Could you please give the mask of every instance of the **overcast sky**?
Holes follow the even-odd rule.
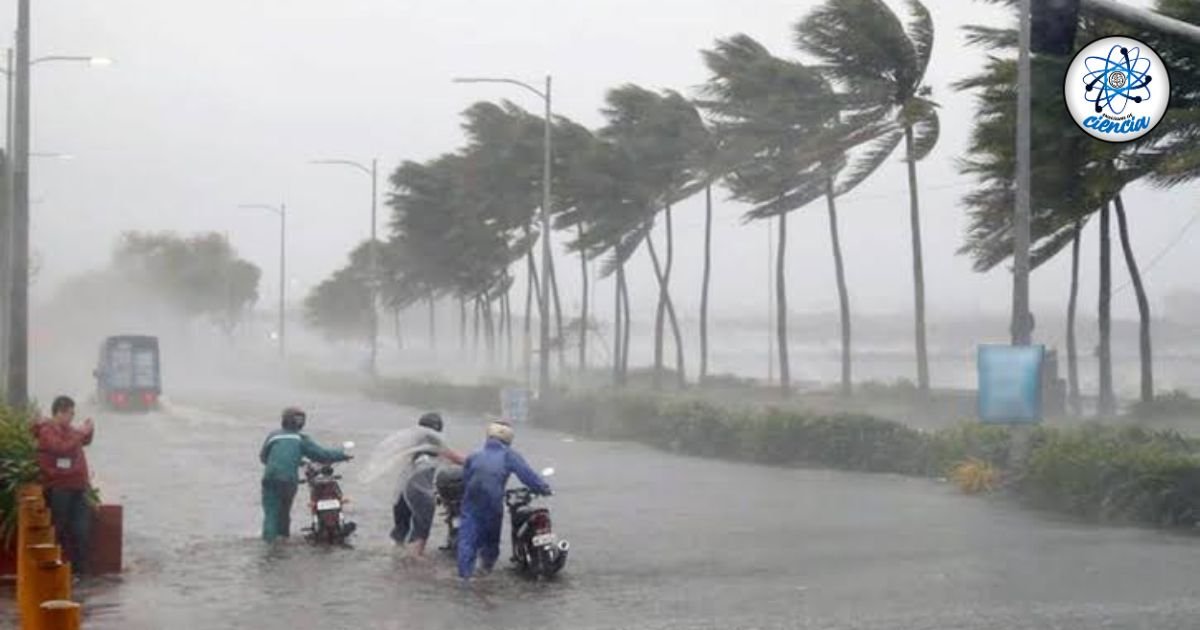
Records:
[[[35,2],[33,55],[94,54],[116,59],[107,69],[71,64],[39,64],[33,76],[33,151],[73,153],[74,161],[34,159],[32,181],[34,250],[42,256],[41,293],[65,277],[106,261],[115,236],[125,229],[227,232],[242,255],[264,268],[263,306],[272,305],[276,285],[278,222],[268,213],[237,209],[239,203],[288,203],[290,271],[297,297],[344,262],[349,247],[366,236],[369,225],[369,180],[353,170],[306,165],[311,158],[378,159],[385,174],[404,159],[425,159],[461,146],[460,113],[474,100],[508,98],[538,112],[537,99],[514,87],[450,84],[455,75],[507,75],[538,82],[547,72],[555,77],[555,112],[596,127],[605,90],[625,82],[687,91],[707,78],[698,51],[722,37],[745,31],[782,56],[795,56],[790,27],[817,3],[800,0],[338,0],[50,0]],[[948,85],[978,69],[983,53],[964,45],[960,27],[970,21],[1002,26],[1006,17],[988,4],[966,0],[927,0],[938,33],[928,81],[942,107],[942,142],[919,168],[930,313],[1005,312],[1011,287],[1006,273],[974,274],[968,259],[955,255],[967,223],[960,199],[972,183],[955,173],[972,121],[973,100]],[[841,200],[843,242],[853,303],[860,312],[910,312],[912,298],[906,181],[898,153],[891,164],[858,190]],[[721,314],[760,314],[766,310],[767,237],[765,225],[741,225],[742,207],[718,195],[713,282],[714,308]],[[796,311],[833,310],[836,302],[824,204],[820,202],[792,216],[788,266],[790,301]],[[1200,208],[1195,187],[1164,192],[1138,188],[1127,195],[1135,247],[1143,264],[1168,245]],[[699,301],[699,263],[704,208],[698,199],[678,208],[676,299],[690,313]],[[1200,287],[1200,226],[1194,227],[1146,277],[1155,305],[1172,290]],[[1065,255],[1034,276],[1035,305],[1057,314],[1064,309],[1069,262]],[[1086,233],[1083,301],[1095,304],[1096,232]],[[578,302],[579,262],[565,259],[559,276],[570,308]],[[644,269],[635,285],[634,305],[651,303],[654,290]],[[1118,315],[1136,312],[1131,290],[1116,298]],[[609,313],[610,282],[599,285],[600,308]],[[1116,286],[1127,280],[1119,254],[1114,259]],[[388,223],[381,206],[380,230]]]

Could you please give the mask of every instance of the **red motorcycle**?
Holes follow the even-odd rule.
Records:
[[[344,495],[340,486],[341,475],[334,473],[334,464],[321,464],[305,462],[305,482],[309,488],[309,499],[308,503],[311,516],[311,526],[304,528],[306,539],[312,544],[347,545],[347,540],[356,529],[356,523],[346,519],[343,508],[350,501]],[[353,442],[344,443],[345,451],[353,448]]]

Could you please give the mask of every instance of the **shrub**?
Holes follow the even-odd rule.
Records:
[[[976,494],[982,492],[990,492],[994,490],[999,480],[999,470],[990,463],[973,457],[969,457],[955,466],[951,473],[951,478],[962,491],[968,494]]]
[[[19,486],[35,481],[38,475],[38,469],[36,461],[36,445],[32,436],[30,424],[33,412],[24,412],[0,405],[0,545],[8,546],[11,542],[16,530],[16,498]]]
[[[1077,429],[1040,431],[1020,478],[1020,493],[1035,504],[1094,520],[1139,522],[1166,525],[1194,525],[1200,521],[1200,462],[1197,458],[1195,444],[1173,432],[1153,432],[1138,428],[1116,429],[1093,425]]]
[[[1165,393],[1160,393],[1151,401],[1138,401],[1132,404],[1127,415],[1141,419],[1166,418],[1195,418],[1200,421],[1200,399],[1193,398],[1186,392],[1182,390],[1175,390]]]
[[[933,476],[941,476],[950,472],[951,468],[965,460],[973,458],[997,467],[1008,466],[1011,437],[1009,429],[1003,426],[987,425],[976,422],[963,422],[957,425],[928,435],[928,453],[924,473]]]
[[[934,432],[922,432],[899,423],[863,415],[843,414],[827,415],[809,411],[776,407],[742,408],[680,392],[667,394],[624,390],[586,390],[534,402],[532,421],[539,426],[598,438],[635,441],[684,454],[780,465],[933,476],[949,475],[965,492],[981,492],[995,488],[1002,477],[1015,496],[1031,504],[1094,520],[1134,522],[1170,526],[1200,525],[1200,443],[1173,431],[1150,431],[1141,427],[1108,427],[1094,424],[1070,429],[1039,427],[1032,431],[1020,469],[1009,469],[1013,435],[1007,427],[968,422]],[[395,380],[380,383],[374,394],[396,402],[477,412],[492,410],[500,404],[495,386],[462,386]]]
[[[366,393],[374,398],[408,406],[435,409],[450,409],[471,413],[497,413],[500,408],[500,387],[496,385],[458,385],[433,381],[419,381],[404,379],[380,379],[375,383],[366,387]]]

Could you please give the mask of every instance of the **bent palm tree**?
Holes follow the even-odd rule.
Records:
[[[930,88],[923,84],[932,48],[934,31],[930,13],[919,0],[907,0],[913,20],[907,28],[882,0],[829,0],[796,26],[795,35],[799,48],[826,63],[824,70],[846,93],[849,102],[865,116],[890,115],[903,129],[909,188],[915,318],[915,339],[919,389],[928,393],[929,380],[926,335],[923,261],[916,163],[929,155],[939,138],[939,120],[934,102],[929,99]]]

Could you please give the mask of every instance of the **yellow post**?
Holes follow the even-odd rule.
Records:
[[[22,626],[26,629],[36,628],[39,605],[46,600],[70,599],[70,565],[61,561],[61,548],[55,544],[30,545],[27,549],[31,568],[27,570],[24,597],[21,601]]]
[[[51,600],[41,603],[39,613],[39,629],[44,630],[79,630],[81,621],[81,606],[77,603],[65,600]]]
[[[50,513],[44,507],[42,497],[39,495],[35,497],[26,497],[22,499],[18,516],[17,579],[17,597],[21,611],[25,610],[27,605],[32,607],[37,604],[28,599],[34,565],[29,550],[30,546],[55,542],[55,532],[50,523]]]

